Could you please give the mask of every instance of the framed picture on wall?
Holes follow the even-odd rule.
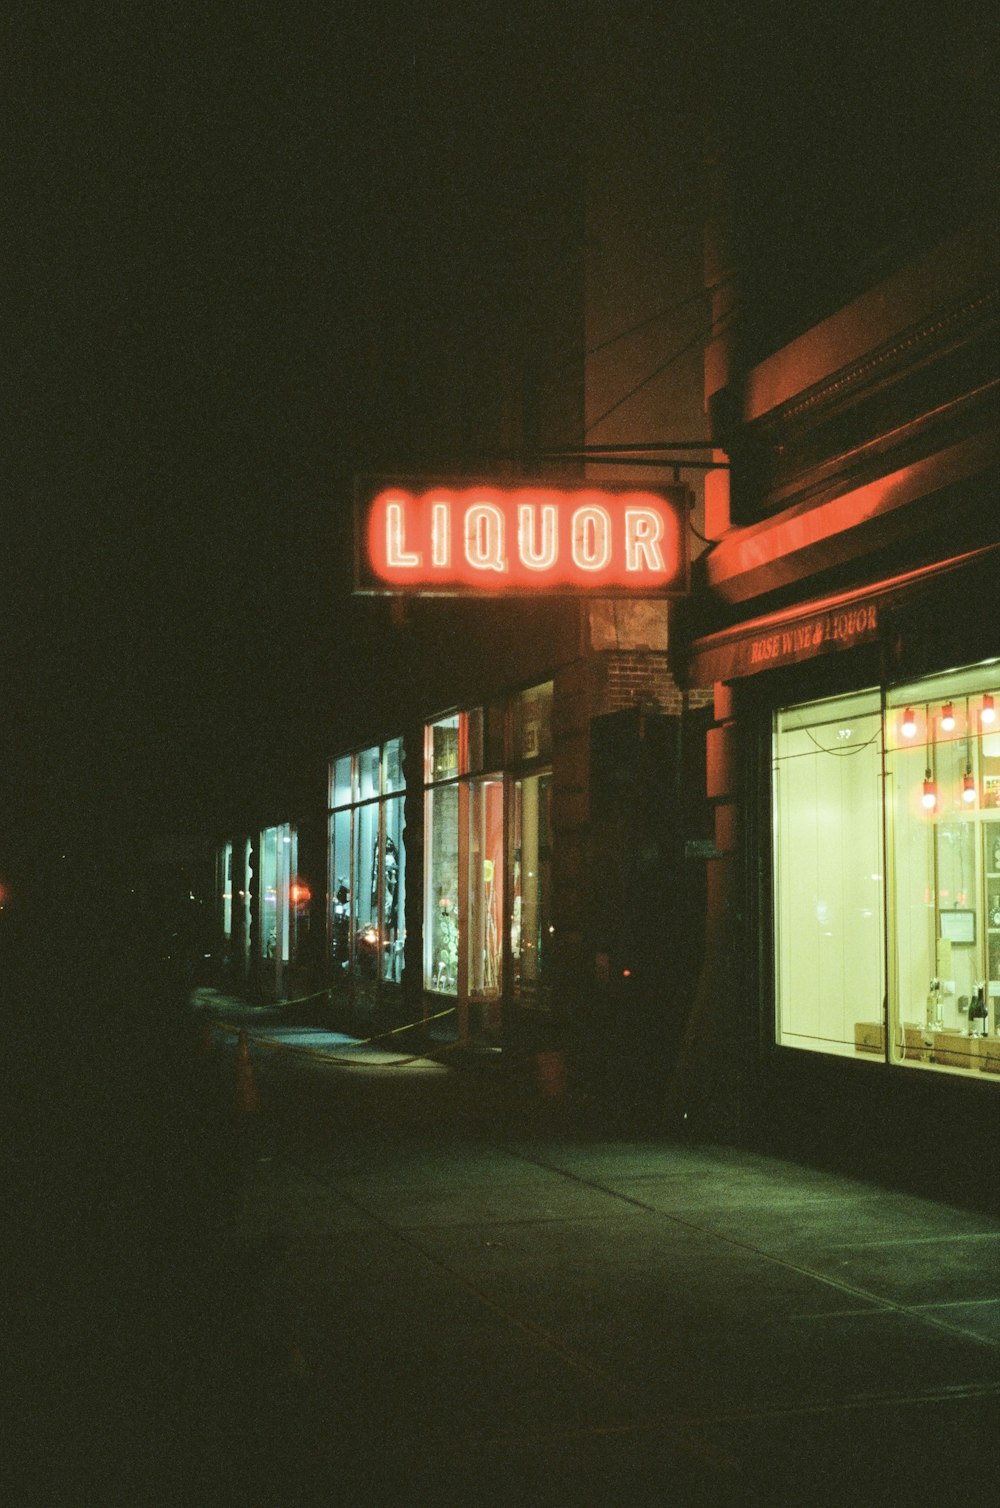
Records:
[[[940,936],[956,944],[974,944],[976,939],[975,928],[975,913],[972,909],[956,909],[948,911],[942,911],[939,916]]]

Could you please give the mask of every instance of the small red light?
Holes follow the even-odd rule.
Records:
[[[625,968],[622,972],[625,979],[631,977],[631,969]]]

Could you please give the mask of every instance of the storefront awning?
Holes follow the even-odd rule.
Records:
[[[708,686],[717,681],[729,681],[877,640],[891,609],[912,599],[913,594],[975,564],[1000,563],[1000,546],[989,546],[861,588],[809,601],[794,608],[761,616],[691,642],[685,678],[688,686]]]

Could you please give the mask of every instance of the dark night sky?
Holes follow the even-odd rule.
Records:
[[[304,6],[14,7],[4,31],[6,113],[4,447],[0,597],[3,609],[0,841],[42,848],[73,834],[211,825],[223,799],[281,753],[281,732],[318,676],[351,695],[353,644],[368,620],[347,598],[342,518],[348,478],[376,443],[384,417],[365,405],[373,304],[410,322],[393,340],[427,337],[462,265],[490,253],[489,217],[516,214],[522,188],[539,169],[545,137],[587,122],[587,88],[600,87],[608,47],[626,83],[632,63],[663,79],[690,65],[690,38],[712,36],[710,6],[588,0],[577,6],[370,3]],[[800,137],[830,141],[821,111],[850,115],[838,101],[847,53],[821,38],[816,73],[824,91],[802,86],[795,50],[768,37]],[[744,36],[715,49],[745,99],[769,97]],[[892,79],[898,39],[879,8],[878,44],[855,77]],[[925,72],[909,90],[924,99],[932,51],[905,33]],[[775,117],[774,138],[787,144],[787,122]]]
[[[504,111],[539,59],[509,43],[506,7],[316,5],[315,9],[179,6],[78,11],[27,7],[9,28],[12,160],[7,229],[13,361],[7,367],[3,574],[4,836],[26,831],[32,844],[153,822],[168,830],[212,819],[220,792],[266,754],[286,711],[332,647],[342,672],[350,657],[349,604],[333,601],[345,581],[344,534],[331,524],[374,421],[361,407],[373,286],[419,311],[434,290],[435,261],[417,229],[454,221],[456,197],[483,192],[481,169],[505,134]]]

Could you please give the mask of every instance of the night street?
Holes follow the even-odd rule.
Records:
[[[8,1388],[0,1450],[0,1508],[997,1508],[1000,1405],[1000,205],[1000,6],[744,4],[739,0],[357,0],[329,5],[18,6],[5,29],[5,428],[0,447],[0,1368]]]
[[[813,1169],[709,1145],[681,1144],[629,1125],[629,1115],[564,1102],[536,1078],[404,1057],[395,1044],[364,1047],[260,1019],[249,1027],[251,1078],[238,1068],[238,1019],[227,1010],[199,1013],[140,1039],[123,1031],[121,1079],[50,1157],[25,1121],[11,1161],[30,1215],[4,1265],[22,1283],[13,1451],[7,1454],[11,1504],[223,1505],[519,1503],[989,1503],[995,1501],[987,1422],[1000,1395],[999,1220]],[[87,1065],[76,1063],[65,1112],[80,1106]]]

